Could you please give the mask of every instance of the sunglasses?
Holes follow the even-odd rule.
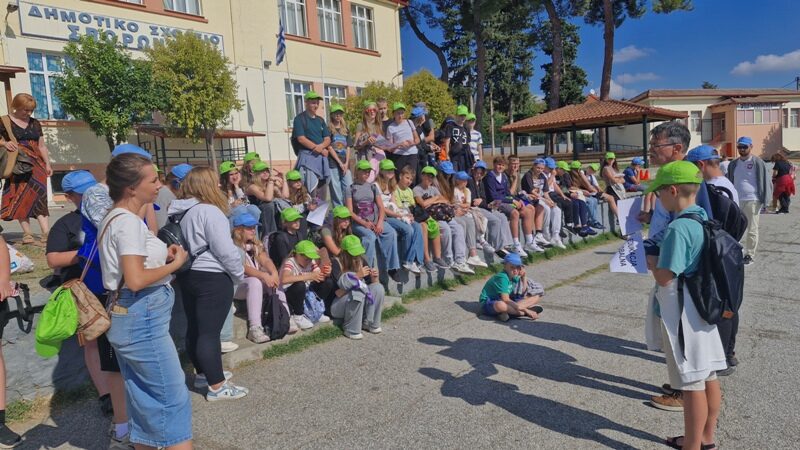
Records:
[[[737,149],[740,150],[746,150],[750,147],[746,146],[737,146]]]
[[[367,109],[366,112],[371,113],[377,112],[377,109]]]

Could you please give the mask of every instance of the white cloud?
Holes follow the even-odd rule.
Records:
[[[612,79],[610,85],[610,97],[616,99],[623,99],[621,98],[629,99],[638,94],[638,90],[626,88]]]
[[[734,67],[731,72],[732,74],[745,76],[752,75],[759,72],[770,72],[791,71],[800,70],[800,49],[780,55],[769,54],[757,56],[754,62],[747,61],[741,62]]]
[[[615,63],[622,63],[642,58],[648,56],[652,51],[651,49],[643,48],[639,48],[634,45],[630,45],[615,51],[613,57]]]
[[[646,73],[623,73],[615,77],[616,82],[622,84],[636,83],[643,81],[650,81],[659,80],[661,77],[651,71]]]

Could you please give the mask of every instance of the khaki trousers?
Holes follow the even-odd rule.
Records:
[[[744,255],[754,257],[755,255],[758,242],[758,233],[759,217],[760,211],[763,205],[758,201],[741,201],[740,203],[741,209],[747,218],[748,224],[747,229],[741,241],[744,248]]]

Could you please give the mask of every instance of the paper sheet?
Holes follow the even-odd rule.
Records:
[[[609,264],[610,272],[621,273],[625,273],[648,274],[646,258],[644,247],[642,234],[638,232],[630,236],[628,240],[623,244],[613,256]]]
[[[637,197],[619,200],[617,203],[618,217],[622,236],[630,235],[642,230],[643,226],[641,222],[638,221],[637,217],[641,210],[643,196],[639,196]]]
[[[313,224],[320,226],[324,223],[327,213],[329,207],[329,203],[319,203],[314,211],[310,211],[307,217],[307,221]]]

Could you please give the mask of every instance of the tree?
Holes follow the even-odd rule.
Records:
[[[422,101],[426,103],[430,118],[437,124],[442,123],[447,116],[454,114],[456,107],[456,102],[449,93],[447,84],[438,79],[427,70],[423,70],[412,75],[404,80],[403,93],[403,98],[405,103],[410,110],[415,103]]]
[[[204,138],[211,149],[212,163],[216,168],[217,163],[213,137],[216,130],[226,123],[231,112],[242,108],[243,104],[237,97],[238,86],[228,65],[229,60],[211,44],[192,32],[178,34],[162,43],[158,43],[146,53],[153,66],[153,75],[157,90],[164,103],[161,110],[168,124],[176,128],[188,138],[195,141]]]
[[[615,29],[621,26],[626,18],[640,18],[646,11],[646,0],[590,0],[589,7],[584,18],[587,24],[604,24],[604,59],[602,75],[600,98],[604,100],[609,99],[612,73]],[[693,9],[691,0],[653,0],[652,8],[654,12],[664,14],[679,10],[689,11]]]
[[[436,55],[441,69],[440,80],[446,83],[449,81],[449,67],[444,49],[429,39],[419,28],[418,23],[426,17],[430,17],[434,14],[430,3],[417,0],[409,0],[407,6],[401,10],[404,12],[401,16],[401,26],[408,25],[412,30],[417,38],[429,49]]]
[[[583,92],[588,83],[586,72],[575,64],[580,38],[577,26],[568,22],[562,22],[563,58],[562,70],[553,71],[553,62],[542,65],[545,73],[540,86],[545,95],[545,102],[550,110],[572,104],[582,103],[585,99]],[[543,25],[543,44],[542,48],[545,54],[550,55],[553,50],[553,39],[548,38],[551,31],[550,23]],[[561,76],[561,85],[558,91],[560,97],[553,101],[552,94],[552,89],[553,78],[551,74],[558,72]]]
[[[545,97],[550,111],[564,105],[559,100],[563,98],[560,93],[563,78],[566,72],[564,49],[565,44],[564,27],[573,25],[563,19],[584,13],[585,5],[585,0],[541,0],[548,18],[547,31],[549,35],[541,40],[547,48],[546,53],[551,56],[552,63],[546,68],[547,88]],[[576,56],[573,56],[572,61],[574,68],[574,61]],[[578,36],[576,32],[570,36]],[[577,43],[574,52],[577,53]],[[578,37],[576,43],[580,42]]]
[[[63,66],[63,75],[55,80],[55,93],[66,112],[85,122],[96,135],[105,139],[110,151],[117,145],[124,142],[135,124],[146,120],[159,105],[158,96],[154,93],[151,68],[147,61],[135,60],[115,41],[101,32],[99,39],[85,35],[76,42],[70,42],[65,47],[66,62]]]
[[[701,87],[703,89],[718,89],[718,85],[710,82],[708,81],[703,81]]]

